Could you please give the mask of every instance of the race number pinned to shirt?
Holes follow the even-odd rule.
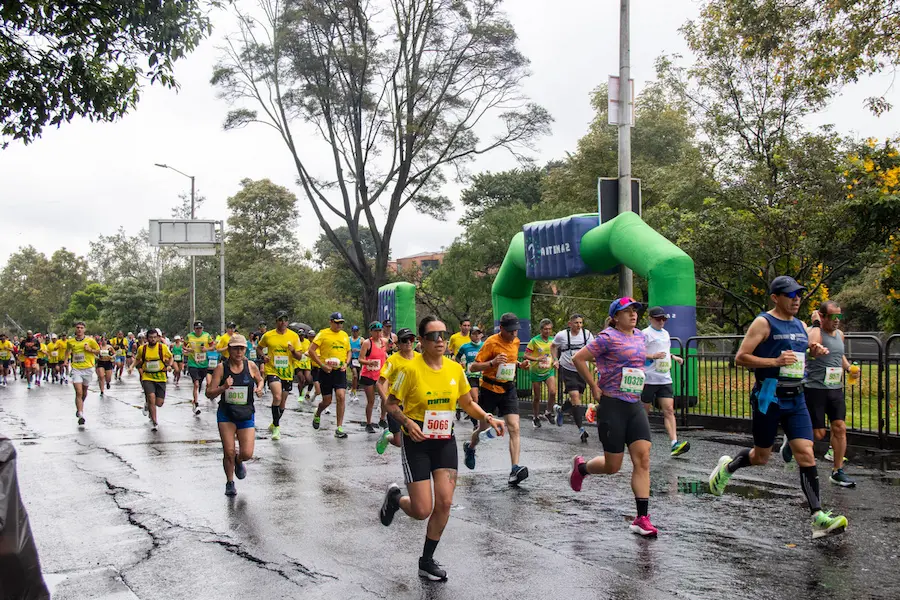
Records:
[[[287,369],[289,366],[289,357],[284,355],[275,355],[274,358],[274,365],[276,369]]]
[[[826,367],[824,382],[827,385],[838,385],[842,382],[843,369],[839,367]]]
[[[257,352],[255,347],[251,347],[249,350],[249,355],[248,353],[249,360],[254,361],[257,359]]]
[[[360,361],[357,359],[359,358],[354,358],[351,360],[351,364],[353,368],[360,368],[361,366]]]
[[[219,363],[218,356],[210,356],[208,362],[208,366],[210,369],[214,369],[218,364]]]
[[[246,405],[248,402],[248,389],[246,386],[226,389],[225,399],[226,403],[234,405]]]
[[[425,437],[431,439],[449,439],[452,434],[452,422],[454,415],[453,411],[429,411],[425,413],[422,429],[422,432]]]
[[[100,354],[100,358],[109,358],[109,354],[108,350],[102,349],[101,348]],[[54,358],[58,357],[57,356],[57,352],[52,352],[51,355]]]
[[[781,366],[779,372],[779,376],[783,378],[797,379],[801,379],[804,377],[805,369],[806,357],[805,353],[795,352],[794,355],[797,359],[793,364],[789,365]]]
[[[645,375],[644,370],[626,367],[622,369],[622,377],[620,386],[620,390],[627,393],[640,394],[644,388],[645,380]]]
[[[195,352],[193,356],[194,356],[194,361],[198,363],[201,363],[206,361],[206,353],[204,352]]]
[[[149,361],[144,365],[144,370],[150,373],[154,373],[158,372],[162,370],[162,361],[158,360],[152,360],[154,361]]]
[[[672,360],[670,355],[666,354],[664,358],[657,359],[654,366],[656,371],[659,373],[667,373],[671,370],[672,364]]]
[[[504,363],[498,367],[496,379],[501,382],[510,382],[515,379],[516,367],[516,363]]]
[[[341,360],[337,358],[327,358],[324,363],[332,368],[339,368],[341,365]]]
[[[76,363],[84,363],[85,361],[85,353],[81,352],[83,353],[74,353],[73,356],[73,362]]]

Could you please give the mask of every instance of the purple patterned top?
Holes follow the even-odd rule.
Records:
[[[625,392],[620,390],[623,367],[629,367],[639,369],[644,369],[646,356],[645,339],[642,332],[638,329],[634,329],[633,334],[629,336],[612,327],[608,327],[598,334],[587,346],[594,357],[597,368],[599,386],[603,395],[619,399],[628,402],[640,402],[640,394]]]

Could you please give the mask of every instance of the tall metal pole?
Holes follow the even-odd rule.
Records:
[[[194,322],[196,321],[196,264],[195,257],[191,255],[191,272],[192,276],[191,285],[191,309],[190,326],[192,327]],[[191,183],[191,219],[195,220],[195,177],[190,175]]]
[[[220,227],[220,311],[220,332],[225,332],[225,237],[224,221],[219,221]]]
[[[631,182],[631,116],[630,51],[630,0],[620,0],[620,4],[619,93],[618,157],[619,161],[619,214],[632,211]],[[619,281],[619,297],[633,296],[633,272],[622,264],[620,268]]]

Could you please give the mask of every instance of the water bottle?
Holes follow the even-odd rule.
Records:
[[[854,386],[859,384],[861,371],[860,366],[858,362],[854,362],[851,367],[848,373],[847,380],[848,385]]]
[[[485,442],[491,440],[497,437],[496,431],[491,427],[479,433],[479,442]]]

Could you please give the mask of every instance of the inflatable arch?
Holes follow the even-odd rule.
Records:
[[[382,321],[392,320],[392,331],[395,333],[403,328],[408,328],[415,332],[417,331],[416,312],[416,287],[412,283],[404,282],[397,282],[380,287],[378,293],[378,319]]]
[[[597,213],[576,215],[560,219],[530,223],[514,236],[492,287],[492,305],[496,328],[503,313],[513,311],[520,319],[519,340],[531,340],[531,305],[534,281],[569,278],[608,272],[623,264],[649,282],[648,306],[663,306],[669,316],[666,327],[672,337],[680,338],[684,342],[696,335],[696,285],[693,261],[688,255],[644,222],[638,214],[628,212],[599,225]]]

